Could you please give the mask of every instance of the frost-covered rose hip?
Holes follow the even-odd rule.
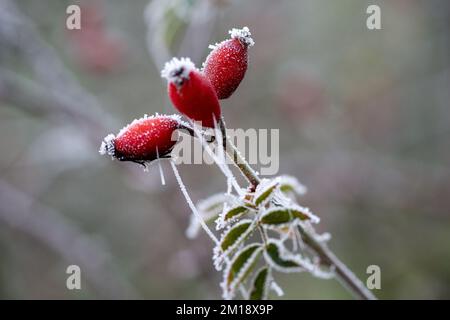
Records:
[[[161,158],[166,157],[171,151],[177,140],[171,138],[174,131],[180,128],[185,128],[183,123],[178,115],[161,115],[149,116],[145,115],[142,119],[136,119],[119,131],[117,136],[110,134],[104,138],[99,151],[102,155],[107,154],[121,161],[132,161],[142,164],[154,160],[159,157]]]
[[[194,65],[189,58],[180,58],[182,59],[173,58],[169,63],[168,61],[161,73],[162,77],[166,78],[168,82],[168,95],[175,107],[186,116],[194,121],[201,122],[202,126],[209,127],[214,127],[215,121],[219,121],[221,113],[220,106],[216,93],[210,82]]]
[[[231,38],[215,45],[209,46],[212,50],[206,59],[203,65],[203,71],[210,81],[215,89],[219,99],[226,99],[235,91],[244,77],[247,69],[248,61],[248,47],[255,45],[248,27],[240,29],[233,29],[229,31]]]

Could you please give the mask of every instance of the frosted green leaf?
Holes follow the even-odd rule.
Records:
[[[294,218],[297,218],[303,221],[304,220],[308,220],[312,222],[313,223],[318,223],[320,222],[320,218],[313,214],[308,208],[296,205],[288,208]]]
[[[263,214],[260,219],[261,223],[274,226],[288,223],[296,219],[298,219],[302,221],[309,220],[314,223],[318,223],[320,220],[318,217],[311,213],[309,209],[301,206],[295,205],[296,206],[284,207],[276,207],[269,209],[265,212]]]
[[[248,208],[247,208],[244,206],[237,206],[232,208],[225,214],[224,219],[225,223],[226,222],[234,218],[237,218],[243,215],[248,212]]]
[[[269,289],[270,279],[270,273],[269,268],[266,266],[258,270],[252,284],[252,287],[249,296],[250,300],[263,300],[267,299]]]
[[[272,180],[264,179],[258,186],[256,189],[255,194],[254,202],[256,206],[262,206],[264,205],[270,200],[278,186],[277,182]]]
[[[293,219],[289,209],[284,208],[280,207],[281,208],[273,208],[268,210],[262,215],[261,220],[260,218],[261,223],[268,225],[276,225],[285,224],[289,222]]]
[[[294,177],[286,175],[282,175],[284,176],[277,177],[277,182],[278,180],[280,190],[284,193],[294,193],[299,195],[303,195],[307,192],[307,188],[302,184]]]
[[[288,272],[305,271],[300,260],[299,257],[293,255],[285,252],[288,250],[280,243],[272,241],[266,245],[264,254],[267,262],[272,266],[279,271],[284,272]]]
[[[258,258],[261,254],[262,250],[261,244],[257,243],[253,243],[243,248],[236,253],[229,266],[225,273],[224,285],[225,291],[225,297],[229,297],[233,295],[235,288],[247,278],[253,269],[256,263]]]
[[[250,228],[252,221],[248,219],[241,221],[235,225],[225,232],[220,243],[221,248],[223,252],[226,252],[227,250],[236,246],[250,233]]]

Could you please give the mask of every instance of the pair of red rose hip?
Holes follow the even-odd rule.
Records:
[[[230,29],[231,38],[210,47],[212,50],[203,64],[203,70],[198,70],[189,58],[173,59],[167,63],[161,73],[162,77],[166,78],[168,82],[168,95],[174,105],[183,115],[192,120],[200,123],[205,127],[214,127],[215,122],[220,120],[221,114],[219,99],[227,99],[235,91],[244,77],[248,63],[248,47],[254,44],[249,29],[245,27],[241,29]],[[154,160],[158,157],[165,157],[170,153],[176,142],[172,138],[172,133],[176,130],[185,126],[178,116],[156,115],[151,117],[145,117],[134,121],[120,131],[117,137],[111,134],[105,137],[100,148],[100,153],[112,156],[122,161],[133,161],[141,163]]]

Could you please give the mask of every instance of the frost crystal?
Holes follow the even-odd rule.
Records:
[[[168,81],[177,85],[181,85],[185,79],[189,79],[189,75],[191,71],[196,70],[194,63],[188,58],[174,58],[168,62],[166,62],[161,74],[162,77],[167,79]]]
[[[158,164],[160,175],[162,185],[165,185],[165,179],[164,175],[160,161],[161,160],[159,156],[159,152],[158,147],[156,148],[157,154]]]
[[[100,147],[99,152],[102,155],[109,155],[113,157],[115,153],[115,149],[114,142],[115,138],[116,138],[114,134],[108,134],[103,140]]]
[[[197,210],[191,199],[183,182],[181,178],[174,162],[170,160],[170,163],[177,181],[179,185],[181,191],[184,196],[189,207],[201,226],[207,234],[213,241],[217,246],[219,242],[219,241],[208,227],[200,214]]]
[[[229,300],[234,298],[235,294],[235,290],[240,283],[248,274],[251,268],[254,264],[259,255],[263,250],[260,244],[256,243],[252,243],[240,249],[236,254],[231,261],[228,262],[225,270],[223,274],[223,279],[221,283],[221,287],[223,291],[222,295],[224,299]],[[240,268],[234,272],[234,278],[230,281],[229,277],[233,267],[234,263],[240,258],[240,254],[254,246],[255,249],[250,255]]]
[[[270,287],[276,294],[280,297],[284,295],[284,293],[280,286],[274,281],[272,281]]]
[[[254,41],[251,37],[251,33],[248,27],[244,27],[241,29],[234,28],[229,31],[229,33],[233,39],[237,39],[243,44],[247,46],[252,46],[254,45]]]

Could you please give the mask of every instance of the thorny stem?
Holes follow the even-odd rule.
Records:
[[[300,233],[304,239],[304,242],[318,255],[323,263],[334,269],[334,271],[340,283],[356,297],[365,300],[375,300],[377,299],[354,274],[326,245],[316,239],[313,233],[299,226]],[[256,173],[251,167],[246,160],[242,157],[237,149],[226,135],[226,129],[223,117],[219,122],[219,124],[223,138],[223,144],[225,149],[230,155],[236,165],[251,184],[253,190],[260,182],[260,180]]]

